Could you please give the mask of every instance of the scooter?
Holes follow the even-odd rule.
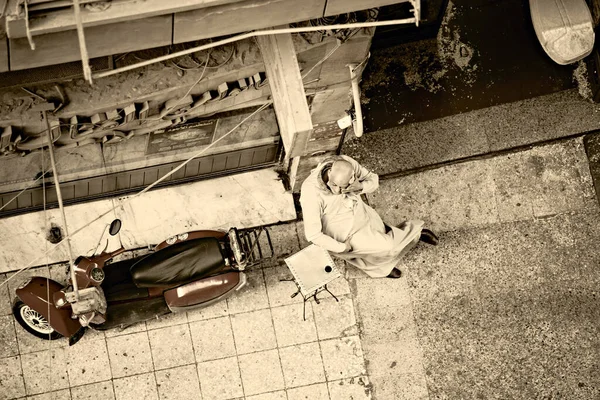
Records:
[[[227,232],[210,230],[193,231],[171,237],[151,248],[150,254],[112,263],[112,259],[126,250],[122,247],[107,253],[108,239],[102,252],[96,254],[107,229],[111,236],[117,235],[121,227],[121,221],[117,219],[106,226],[92,256],[79,256],[73,263],[77,288],[75,292],[70,278],[67,287],[55,281],[44,277],[32,277],[16,289],[17,298],[13,306],[13,315],[21,326],[28,332],[41,339],[53,340],[62,337],[69,337],[69,345],[75,344],[83,335],[87,328],[102,330],[125,327],[173,312],[183,312],[212,305],[230,296],[244,287],[247,281],[244,270],[273,256],[273,247],[269,232],[265,227],[242,230],[231,228]],[[259,239],[264,233],[270,251],[270,255],[263,254]]]

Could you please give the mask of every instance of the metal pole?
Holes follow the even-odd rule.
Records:
[[[185,55],[215,47],[245,39],[261,36],[288,33],[296,33],[325,30],[350,29],[385,26],[414,23],[418,21],[414,18],[394,20],[339,24],[276,29],[250,32],[192,48],[173,53],[127,66],[108,71],[97,73],[92,76],[97,79],[120,73]]]
[[[48,120],[46,110],[42,110],[42,114],[46,124],[47,130],[48,143],[50,158],[57,197],[66,236],[71,278],[73,287],[73,291],[76,301],[79,299],[78,290],[78,286],[75,273],[71,245],[71,240],[69,235],[65,212],[63,204],[61,191],[55,161],[53,149],[53,144],[51,128],[50,124]]]
[[[363,119],[361,107],[360,94],[359,84],[358,81],[359,77],[355,72],[358,66],[354,64],[349,65],[353,98],[354,107],[355,111],[356,123],[353,127],[354,131],[356,137],[361,137],[363,134]]]
[[[82,64],[84,75],[85,80],[92,84],[93,84],[92,74],[91,69],[89,63],[89,58],[86,45],[84,32],[80,14],[79,0],[73,0],[74,14],[75,19],[76,23],[79,46],[81,57]]]

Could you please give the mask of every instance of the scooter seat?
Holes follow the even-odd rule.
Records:
[[[191,240],[174,244],[143,258],[131,266],[130,270],[133,281],[137,287],[170,287],[187,283],[212,274],[224,267],[225,263],[218,240],[211,237]]]

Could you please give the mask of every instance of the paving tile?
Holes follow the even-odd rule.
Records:
[[[231,358],[209,361],[197,364],[203,400],[223,400],[243,396],[242,386],[237,358],[232,356]]]
[[[423,373],[417,374],[407,374],[388,376],[383,379],[378,378],[376,386],[374,387],[376,398],[393,398],[396,400],[427,400],[438,396],[429,396],[427,381]],[[497,393],[488,397],[484,395],[479,396],[475,395],[469,395],[465,396],[466,390],[461,388],[458,393],[450,391],[447,391],[443,397],[448,398],[535,398],[535,396],[529,397],[522,396],[510,397],[497,396]],[[477,385],[472,385],[471,389],[477,388]]]
[[[407,279],[362,279],[356,281],[356,294],[357,312],[363,328],[361,333],[364,340],[383,342],[394,342],[399,340],[405,330],[414,326],[414,319],[412,313],[411,299]],[[413,273],[426,273],[421,271]]]
[[[142,332],[107,339],[108,352],[112,371],[113,378],[118,378],[153,371],[153,365],[148,337],[146,332]]]
[[[268,227],[274,250],[275,257],[280,258],[286,257],[300,250],[300,246],[298,236],[296,230],[295,222],[288,223],[279,225],[275,225]]]
[[[268,308],[269,304],[262,269],[246,272],[248,281],[245,287],[227,299],[228,309],[230,314],[252,311]]]
[[[239,364],[245,395],[252,395],[284,389],[284,383],[278,351],[276,349],[239,356]]]
[[[14,325],[20,354],[24,354],[41,351],[48,350],[49,347],[54,349],[55,348],[65,347],[68,345],[68,341],[65,337],[50,341],[38,338],[28,332],[15,320]]]
[[[303,344],[279,349],[286,387],[288,388],[308,385],[325,382],[325,376],[319,343],[315,342],[313,343]]]
[[[85,333],[81,339],[76,343],[80,345],[80,346],[84,346],[89,342],[91,342],[99,340],[105,340],[106,336],[105,331],[101,331],[92,329],[87,329]]]
[[[147,330],[163,328],[164,327],[178,325],[187,323],[187,315],[184,311],[179,313],[171,313],[146,321]]]
[[[330,382],[328,384],[330,396],[333,399],[372,400],[372,387],[367,376],[363,376],[361,377],[353,378]]]
[[[15,327],[15,323],[17,323],[12,315],[6,315],[4,316],[0,316],[0,358],[4,358],[19,355],[19,350],[16,335]]]
[[[331,298],[323,300],[318,304],[313,304],[313,311],[319,339],[321,340],[358,334],[358,329],[356,323],[353,300],[347,297],[341,297],[338,302]]]
[[[236,354],[236,350],[233,337],[233,333],[229,317],[223,317],[194,322],[189,324],[190,328],[195,357],[197,362],[201,362],[221,358],[229,357]]]
[[[288,400],[330,400],[327,384],[323,383],[319,384],[313,385],[295,388],[287,390]],[[343,400],[339,399],[331,398],[333,400]]]
[[[155,372],[159,396],[160,400],[197,400],[201,399],[200,387],[196,365],[188,365]]]
[[[307,303],[307,318],[305,322],[302,318],[302,313],[301,308],[297,305],[292,305],[277,307],[271,309],[278,346],[283,347],[298,344],[317,341],[317,332],[313,316],[311,303]]]
[[[165,369],[179,366],[194,363],[195,359],[189,327],[187,324],[183,324],[154,330],[148,332],[155,370]]]
[[[20,357],[12,357],[8,358],[0,358],[0,393],[2,393],[5,398],[17,398],[26,394],[24,380],[21,367],[21,361]]]
[[[68,388],[69,382],[67,371],[67,362],[64,349],[60,348],[22,355],[21,360],[26,389],[28,395],[36,394]]]
[[[155,377],[153,373],[144,374],[127,377],[114,380],[115,396],[116,400],[137,400],[141,399],[148,400],[158,400],[158,395]]]
[[[238,354],[243,354],[258,351],[271,349],[277,347],[276,339],[273,326],[271,311],[268,309],[254,312],[232,315],[231,319],[236,347]]]
[[[397,342],[381,342],[371,343],[365,342],[364,355],[366,359],[377,363],[377,367],[372,368],[371,374],[396,376],[400,374],[423,373],[423,353],[416,335],[414,326],[412,332],[408,332]]]
[[[304,221],[296,221],[296,229],[298,236],[300,249],[303,249],[307,247],[311,244],[306,238],[305,232],[304,229]]]
[[[275,267],[264,269],[267,291],[269,300],[271,307],[293,304],[302,304],[303,300],[300,294],[291,299],[291,295],[297,291],[297,287],[294,282],[288,281],[279,281],[282,279],[290,279],[293,277],[288,267],[284,265]]]
[[[346,338],[328,340],[320,342],[323,359],[326,375],[328,381],[365,375],[365,369],[363,356],[359,336],[344,337]]]
[[[7,274],[0,274],[0,315],[8,315],[12,313],[12,303],[10,299],[8,288],[8,283],[4,284],[7,278]]]
[[[88,343],[78,343],[74,346],[65,348],[65,355],[67,359],[67,363],[70,385],[77,386],[108,380],[112,378],[111,371],[105,340],[96,340]]]
[[[27,400],[68,400],[72,399],[72,397],[69,389],[62,390],[49,392],[27,397]]]
[[[193,310],[187,312],[188,322],[192,322],[214,318],[226,316],[228,315],[228,310],[227,301],[221,301],[208,307]]]
[[[141,322],[126,327],[121,329],[121,328],[112,329],[104,331],[106,338],[120,336],[134,333],[143,332],[147,330],[145,322]]]
[[[252,396],[248,396],[247,395],[246,400],[287,400],[286,392],[284,391],[276,391],[278,392],[265,393]]]
[[[71,387],[71,394],[72,400],[115,400],[115,396],[114,391],[113,384],[112,380],[110,381],[99,382],[91,384],[75,387]]]

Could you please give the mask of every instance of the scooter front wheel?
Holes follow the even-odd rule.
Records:
[[[39,338],[47,340],[55,340],[60,338],[63,336],[54,330],[50,325],[44,316],[39,313],[18,299],[13,306],[13,314],[15,318],[24,329],[31,334]]]

